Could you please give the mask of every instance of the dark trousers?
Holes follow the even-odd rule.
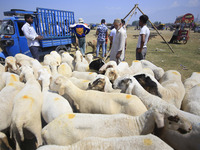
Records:
[[[41,49],[41,47],[39,46],[33,46],[29,47],[29,48],[33,58],[38,60],[39,62],[39,52]]]
[[[177,36],[173,35],[170,41],[169,42],[169,43],[173,43],[177,38]]]

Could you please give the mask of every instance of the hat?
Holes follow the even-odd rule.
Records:
[[[84,23],[84,20],[81,18],[79,18],[79,23]]]

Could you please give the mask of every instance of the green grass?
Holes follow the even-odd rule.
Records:
[[[189,34],[190,38],[186,45],[182,43],[178,44],[170,44],[173,49],[174,53],[173,53],[167,45],[159,35],[158,35],[154,38],[150,39],[150,40],[147,46],[148,46],[147,54],[146,59],[158,66],[163,68],[165,71],[170,70],[176,70],[180,72],[182,76],[183,81],[187,78],[191,76],[192,72],[200,72],[200,33],[195,33],[191,30]],[[126,60],[131,66],[131,62],[136,59],[135,55],[135,51],[137,43],[138,38],[134,38],[133,35],[137,35],[139,34],[139,30],[135,30],[133,29],[135,28],[131,27],[127,29],[127,32],[128,36],[127,41]],[[164,37],[167,42],[170,40],[173,33],[172,31],[168,31],[164,30],[164,31],[159,30],[159,31],[163,37]],[[87,41],[88,41],[96,40],[95,34],[96,30],[91,30],[91,32],[87,35],[86,40]],[[87,52],[91,51],[91,47],[87,47]],[[156,33],[156,31],[151,29],[151,33]]]

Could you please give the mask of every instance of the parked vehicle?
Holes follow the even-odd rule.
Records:
[[[180,42],[182,41],[185,45],[189,39],[189,32],[191,27],[194,20],[194,18],[193,14],[188,13],[182,16],[177,17],[175,21],[175,24],[180,26],[181,27],[178,33],[177,40],[176,38],[176,43]]]
[[[196,32],[200,33],[200,26],[196,26],[198,27],[195,27],[194,32]]]
[[[3,51],[0,54],[0,59],[1,63],[3,63],[6,57],[9,56],[14,56],[18,53],[22,53],[28,55],[28,56],[32,56],[28,47],[26,38],[25,37],[21,29],[25,22],[24,17],[25,14],[31,14],[34,18],[33,26],[38,34],[44,37],[40,42],[41,48],[42,46],[42,51],[45,51],[50,50],[48,51],[54,50],[58,51],[60,53],[64,51],[70,51],[72,42],[73,43],[75,43],[76,39],[74,31],[69,27],[70,25],[75,23],[74,14],[74,12],[42,8],[37,8],[35,12],[33,11],[28,11],[16,9],[11,9],[11,11],[8,11],[4,12],[4,16],[8,16],[7,18],[3,19],[3,21],[0,30],[0,46]],[[58,25],[61,30],[60,30],[58,34],[57,25]]]

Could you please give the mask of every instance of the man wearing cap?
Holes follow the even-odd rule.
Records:
[[[85,55],[85,44],[86,44],[85,40],[85,36],[90,32],[90,28],[84,24],[84,20],[81,18],[79,18],[79,22],[78,24],[70,25],[71,28],[74,29],[75,32],[78,39],[78,41],[79,47],[83,56]]]
[[[33,16],[29,14],[27,14],[24,16],[26,23],[22,26],[22,30],[27,40],[27,43],[33,58],[39,60],[39,53],[38,53],[41,48],[40,45],[39,40],[42,40],[43,38],[43,37],[37,34],[32,24],[33,24]]]

